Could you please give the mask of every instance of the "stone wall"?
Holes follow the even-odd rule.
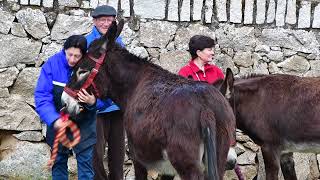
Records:
[[[92,0],[88,1],[76,0],[0,0],[0,179],[8,177],[35,178],[47,178],[50,172],[42,171],[49,157],[49,148],[44,142],[45,127],[40,121],[34,109],[33,90],[43,62],[54,53],[60,50],[65,39],[73,34],[87,34],[92,29],[92,21],[89,12],[96,6],[102,4],[110,4],[117,8],[120,16],[126,18],[126,24],[122,35],[128,50],[142,57],[149,57],[153,62],[174,73],[188,61],[190,57],[187,51],[187,44],[190,37],[195,34],[203,34],[216,38],[215,57],[214,63],[223,69],[230,67],[236,75],[244,75],[250,73],[261,73],[265,74],[282,73],[294,74],[301,76],[320,76],[319,35],[320,19],[320,7],[318,1],[274,0],[163,0]],[[239,162],[248,179],[252,179],[259,171],[263,173],[263,165],[260,149],[245,135],[238,131],[237,136],[238,141],[237,150],[239,157]],[[314,154],[300,154],[296,153],[295,157],[299,179],[319,179],[318,155]],[[226,179],[231,179],[234,175],[230,170]],[[128,168],[125,174],[133,174]],[[70,171],[76,171],[72,165]],[[258,179],[263,179],[263,175],[259,175]]]

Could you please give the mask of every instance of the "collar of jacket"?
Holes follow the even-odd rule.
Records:
[[[202,72],[201,68],[200,70],[199,67],[195,64],[193,59],[192,58],[189,62],[189,66],[190,66],[193,72],[197,73],[201,71]],[[207,64],[204,65],[204,71],[208,71],[207,70],[212,68],[212,66],[211,65],[207,63]]]
[[[94,36],[94,38],[100,38],[102,36],[102,32],[101,34],[96,27],[97,26],[94,26],[92,31]]]

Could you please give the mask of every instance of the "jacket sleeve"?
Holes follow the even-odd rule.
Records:
[[[184,67],[179,70],[178,75],[183,76],[183,77],[188,78],[189,73],[185,70],[185,67]]]
[[[98,111],[102,111],[111,105],[107,102],[107,99],[97,99],[96,104],[96,108]]]
[[[90,45],[94,39],[94,35],[91,33],[86,36],[87,43],[87,47],[88,49]]]
[[[49,126],[53,124],[54,121],[60,117],[59,113],[57,112],[54,104],[53,95],[53,91],[52,74],[51,67],[49,63],[46,63],[42,68],[40,75],[38,79],[34,94],[35,100],[36,110],[39,115],[41,120],[45,122]]]
[[[121,36],[119,36],[116,40],[116,41],[120,46],[124,48],[125,46],[125,44],[124,44]]]

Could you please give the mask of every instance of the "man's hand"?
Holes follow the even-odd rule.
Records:
[[[77,95],[78,95],[78,100],[81,102],[88,104],[90,106],[94,105],[96,101],[96,99],[94,95],[88,93],[85,89],[81,89]]]

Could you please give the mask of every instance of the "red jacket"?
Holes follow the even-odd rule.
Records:
[[[204,71],[200,70],[193,60],[190,60],[189,64],[185,65],[187,66],[182,67],[178,73],[180,75],[187,78],[191,78],[194,80],[199,81],[203,81],[207,82],[211,84],[220,79],[224,79],[224,75],[222,71],[216,66],[211,64],[205,64],[204,69]]]

